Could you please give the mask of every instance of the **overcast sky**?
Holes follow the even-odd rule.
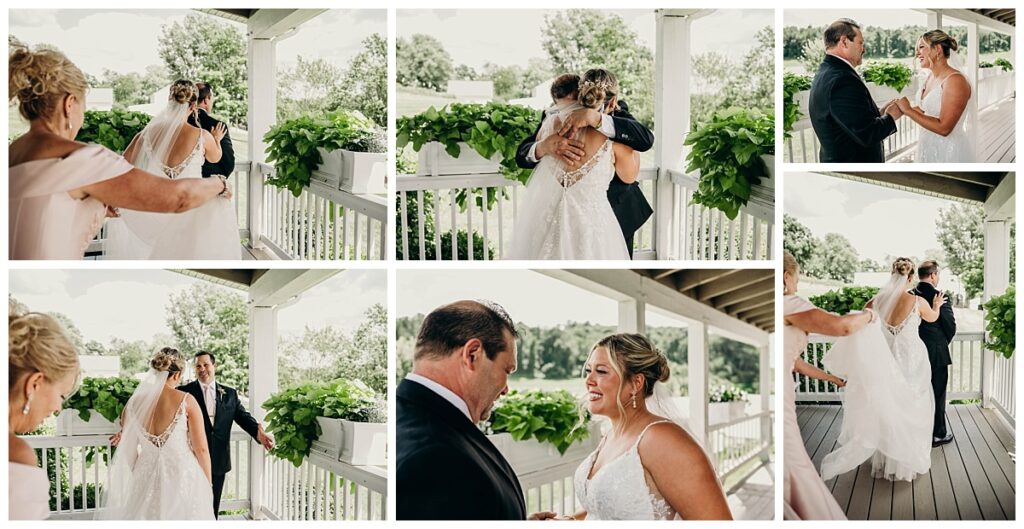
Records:
[[[862,257],[867,257],[883,263],[886,255],[906,255],[924,258],[927,250],[941,248],[935,234],[940,208],[948,208],[953,202],[909,192],[896,190],[815,173],[785,173],[785,213],[794,216],[819,238],[832,231],[845,236]]]
[[[439,39],[452,57],[455,64],[465,64],[478,69],[487,61],[502,66],[516,65],[525,66],[530,58],[547,58],[547,53],[542,49],[541,34],[545,15],[551,16],[559,12],[554,10],[399,10],[397,17],[397,35],[406,38],[417,33],[429,34]],[[694,22],[692,42],[694,54],[715,51],[736,57],[742,56],[751,45],[753,36],[760,28],[775,23],[772,10],[721,10]],[[637,35],[640,43],[653,51],[656,42],[654,9],[639,10],[605,10],[620,16]],[[730,31],[721,31],[726,26]]]
[[[166,325],[166,310],[171,296],[203,281],[175,272],[159,270],[10,270],[10,293],[33,311],[63,313],[73,320],[87,340],[96,340],[107,345],[112,336],[128,340],[150,340],[154,335],[171,332]],[[304,294],[296,303],[279,311],[278,326],[282,335],[300,333],[307,324],[313,327],[331,326],[352,332],[363,320],[363,312],[375,303],[386,304],[386,270],[348,270],[340,272]],[[244,295],[241,291],[221,286],[217,287]]]
[[[163,64],[156,49],[162,26],[182,20],[193,11],[184,9],[170,10],[102,10],[92,9],[52,10],[9,10],[9,33],[30,44],[48,43],[57,47],[85,72],[100,76],[105,68],[120,72],[143,72],[148,65]],[[386,10],[330,10],[303,24],[294,35],[281,41],[277,48],[278,65],[294,64],[298,55],[308,58],[324,58],[338,66],[346,66],[351,58],[362,49],[361,40],[373,33],[386,34]],[[242,24],[215,17],[219,21],[230,24],[245,33]]]

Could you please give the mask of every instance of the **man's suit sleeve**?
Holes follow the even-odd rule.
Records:
[[[877,110],[869,113],[864,112],[862,87],[857,85],[859,81],[851,80],[847,82],[833,82],[830,93],[829,103],[832,116],[843,130],[858,144],[863,147],[868,147],[877,144],[896,131],[895,120],[887,114],[877,115]]]
[[[543,120],[543,112],[541,115],[541,121],[532,135],[524,139],[520,144],[517,150],[516,157],[516,163],[518,167],[525,169],[533,169],[539,163],[526,159],[531,149],[536,142]]]
[[[947,299],[940,308],[939,322],[944,335],[950,344],[956,333],[956,325],[955,318],[950,301]]]
[[[612,116],[615,128],[615,136],[613,141],[626,145],[639,152],[644,152],[649,150],[653,146],[654,140],[654,135],[647,127],[635,119],[626,108],[613,113]]]
[[[259,427],[259,423],[244,407],[238,397],[236,391],[232,390],[234,394],[234,398],[237,404],[235,410],[233,420],[239,426],[255,440],[257,437]]]
[[[230,132],[226,130],[225,136],[221,139],[220,144],[222,152],[222,155],[218,165],[223,172],[223,176],[228,177],[233,173],[235,165],[235,156],[233,150],[233,145],[230,136]]]

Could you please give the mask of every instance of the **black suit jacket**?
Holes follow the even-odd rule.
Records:
[[[397,387],[397,427],[396,431],[397,453],[396,477],[397,497],[397,520],[525,520],[526,510],[523,491],[514,471],[498,450],[461,411],[431,390],[416,382],[404,380]]]
[[[940,309],[939,318],[934,322],[922,322],[919,328],[919,336],[925,344],[928,351],[929,361],[933,369],[945,367],[952,364],[951,356],[949,352],[949,345],[956,333],[956,324],[950,300],[946,299]],[[926,300],[930,306],[938,290],[929,283],[919,282],[914,290],[914,294]]]
[[[895,120],[890,116],[879,111],[865,83],[851,66],[835,56],[827,55],[813,79],[809,97],[809,112],[811,123],[820,143],[820,162],[825,163],[884,163],[883,139],[897,131]]]
[[[221,175],[228,177],[233,173],[235,164],[235,158],[229,130],[227,130],[225,135],[220,142],[222,153],[221,159],[217,162],[204,161],[202,168],[202,174],[203,178],[215,175]],[[216,125],[221,122],[212,117],[203,109],[199,108],[197,112],[199,117],[199,121],[198,126],[193,118],[189,118],[190,123],[211,132]]]
[[[196,380],[176,388],[192,395],[197,401],[202,411],[206,432],[207,440],[210,450],[212,474],[225,474],[231,470],[230,449],[230,437],[233,424],[237,424],[253,438],[257,438],[259,422],[247,412],[239,400],[235,389],[216,383],[216,390],[217,398],[215,423],[211,424],[200,382]]]
[[[607,196],[624,235],[627,239],[642,226],[654,212],[636,181],[631,184],[624,183],[616,174],[609,185]],[[631,115],[625,102],[619,101],[619,109],[610,114],[614,122],[615,134],[612,140],[630,147],[639,152],[645,152],[653,146],[654,134]],[[539,124],[537,130],[520,144],[517,151],[516,162],[520,168],[533,169],[538,163],[526,159],[541,129]],[[543,121],[543,111],[540,119]]]

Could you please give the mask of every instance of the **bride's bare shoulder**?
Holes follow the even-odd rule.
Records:
[[[703,454],[703,450],[694,438],[681,426],[674,422],[653,422],[647,429],[640,441],[638,448],[641,452],[660,453],[667,451],[680,451],[685,452],[695,451]]]

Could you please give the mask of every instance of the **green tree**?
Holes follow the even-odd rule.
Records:
[[[799,222],[796,218],[788,214],[784,214],[783,234],[784,244],[784,249],[790,253],[795,259],[804,273],[808,273],[812,259],[817,252],[819,243],[808,227]]]
[[[149,65],[143,74],[132,72],[124,74],[110,70],[105,70],[100,85],[112,88],[114,97],[114,108],[125,110],[128,106],[149,103],[151,94],[170,83],[167,70],[161,65]]]
[[[248,311],[244,297],[239,294],[211,284],[193,284],[189,289],[172,295],[167,308],[167,325],[171,329],[177,348],[189,358],[201,349],[213,353],[217,360],[217,377],[218,381],[235,388],[242,394],[248,394]]]
[[[164,25],[158,39],[158,52],[171,78],[205,82],[211,85],[216,95],[214,112],[232,123],[245,123],[247,116],[247,53],[244,35],[241,28],[230,23],[221,23],[211,16],[202,14],[190,14],[182,21]]]
[[[297,117],[304,114],[324,114],[337,109],[337,102],[332,99],[339,93],[342,70],[323,58],[306,59],[299,55],[293,68],[284,68],[278,74],[277,107],[277,118],[278,122]]]
[[[828,233],[822,239],[818,248],[818,252],[808,267],[807,275],[823,279],[829,279],[847,282],[852,282],[859,263],[859,256],[846,237],[836,233]]]
[[[583,73],[588,69],[598,67],[608,69],[618,77],[620,88],[619,98],[627,102],[634,117],[648,126],[653,128],[654,118],[653,90],[654,78],[654,59],[652,51],[640,44],[637,35],[620,16],[596,10],[571,9],[552,15],[546,15],[542,29],[542,46],[548,55],[553,70],[558,73],[569,72]]]
[[[741,61],[736,61],[719,52],[708,52],[694,57],[692,70],[698,88],[691,97],[691,124],[695,127],[709,120],[716,110],[731,107],[741,107],[758,109],[771,114],[774,107],[774,32],[772,27],[768,26],[758,31],[755,36],[753,45],[747,51]]]
[[[387,41],[381,34],[374,34],[363,40],[363,50],[352,59],[340,82],[336,93],[332,95],[339,107],[358,111],[382,127],[387,127]]]
[[[423,34],[413,34],[408,41],[402,38],[398,39],[396,45],[396,80],[399,85],[426,88],[439,92],[447,90],[447,81],[452,78],[453,69],[451,57],[438,39],[432,36]]]
[[[452,75],[452,79],[465,80],[474,80],[478,79],[479,75],[474,68],[464,64],[460,64],[455,67]]]
[[[961,204],[954,204],[946,208],[941,208],[936,227],[936,236],[949,262],[940,264],[959,277],[965,289],[968,300],[982,293],[984,288],[984,212],[980,206]]]

